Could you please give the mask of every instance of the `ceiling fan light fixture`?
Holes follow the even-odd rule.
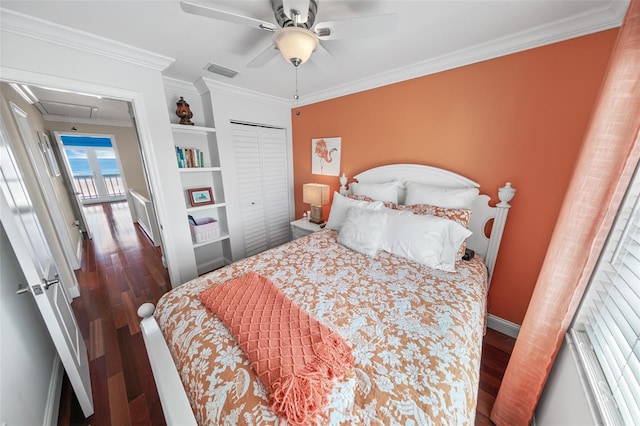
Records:
[[[284,58],[295,66],[305,63],[311,55],[311,53],[317,49],[319,42],[317,35],[308,29],[299,27],[285,27],[277,30],[273,36],[273,42]]]

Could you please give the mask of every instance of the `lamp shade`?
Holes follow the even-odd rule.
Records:
[[[329,203],[329,193],[330,189],[329,185],[312,183],[307,184],[303,184],[303,202],[306,203],[317,206],[325,205]]]
[[[306,28],[296,27],[285,27],[277,30],[273,36],[273,42],[280,52],[283,57],[296,66],[306,62],[309,58],[311,54],[318,46],[319,40],[316,34]]]

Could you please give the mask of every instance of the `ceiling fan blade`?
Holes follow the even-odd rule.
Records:
[[[257,68],[262,67],[278,55],[278,51],[272,43],[268,47],[261,52],[252,60],[247,64],[247,68]]]
[[[183,11],[189,13],[202,16],[229,22],[264,30],[273,31],[278,28],[276,25],[268,22],[237,14],[212,8],[204,5],[187,1],[181,1],[180,5]]]
[[[322,40],[331,40],[351,38],[361,38],[385,35],[393,31],[397,28],[398,18],[396,14],[384,14],[384,15],[350,18],[342,20],[328,21],[318,23],[314,30]]]
[[[292,19],[290,11],[291,9],[298,11],[299,23],[305,23],[308,18],[309,4],[309,0],[282,0],[284,10],[288,17]]]
[[[338,63],[328,50],[321,45],[323,44],[319,44],[316,50],[312,54],[309,60],[315,65],[322,71],[326,74],[331,75],[338,73]]]

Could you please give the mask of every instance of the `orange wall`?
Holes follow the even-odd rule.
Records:
[[[327,183],[337,190],[339,186],[338,177],[311,175],[311,138],[338,136],[342,138],[341,170],[351,179],[355,174],[372,167],[392,163],[420,163],[449,169],[479,182],[483,191],[497,201],[497,189],[509,180],[517,190],[507,224],[489,295],[489,312],[499,317],[520,324],[526,311],[602,79],[617,33],[614,29],[383,87],[302,107],[298,117],[292,112],[293,134],[294,180],[297,218],[308,206],[302,203],[302,184],[310,182]],[[324,214],[325,220],[330,210],[326,208]]]

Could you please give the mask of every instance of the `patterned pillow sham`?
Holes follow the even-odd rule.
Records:
[[[424,215],[431,215],[439,217],[443,217],[459,223],[468,229],[472,211],[469,209],[460,209],[444,208],[437,206],[425,204],[417,204],[415,205],[398,205],[395,209],[410,211],[415,214]]]

